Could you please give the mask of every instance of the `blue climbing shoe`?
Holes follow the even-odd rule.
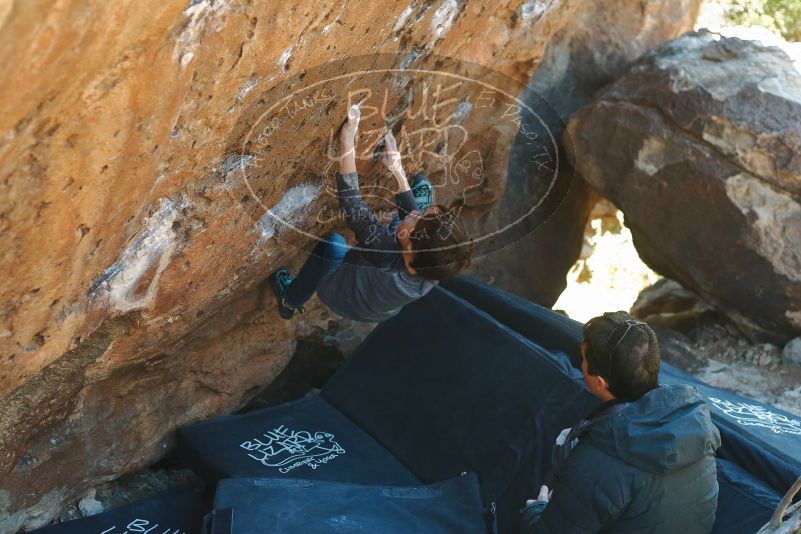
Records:
[[[412,178],[410,184],[410,188],[415,198],[417,206],[420,211],[424,211],[434,204],[434,195],[433,186],[426,176],[418,172]]]
[[[297,314],[306,312],[303,307],[293,307],[287,304],[285,297],[286,290],[293,280],[292,276],[286,268],[280,268],[271,276],[273,289],[277,300],[279,314],[282,318],[287,320],[291,319]]]

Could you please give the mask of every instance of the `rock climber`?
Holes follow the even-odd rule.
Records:
[[[383,225],[362,198],[355,160],[355,140],[360,117],[359,106],[350,106],[347,118],[340,130],[339,172],[335,175],[340,209],[343,213],[348,227],[355,233],[356,246],[349,247],[345,238],[337,233],[329,235],[317,244],[296,277],[292,276],[286,268],[278,269],[272,276],[273,287],[277,297],[280,316],[288,320],[303,311],[303,306],[316,292],[321,301],[341,317],[364,322],[380,322],[396,315],[402,307],[424,296],[440,281],[464,270],[470,263],[473,249],[472,243],[459,218],[454,211],[434,203],[433,187],[428,179],[418,172],[409,184],[394,137],[390,131],[384,137],[385,146],[381,161],[397,181],[398,188],[395,200],[398,214],[388,226]]]

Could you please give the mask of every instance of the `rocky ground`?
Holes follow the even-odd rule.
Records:
[[[783,352],[779,347],[769,344],[753,344],[740,335],[733,334],[724,327],[712,324],[701,327],[694,332],[691,345],[706,361],[706,365],[694,371],[696,376],[709,384],[769,403],[788,412],[801,416],[801,343],[797,339],[793,347],[786,347]]]
[[[684,300],[679,307],[683,308],[691,301],[691,312],[643,313],[642,304],[655,289],[649,288],[642,293],[640,299],[633,305],[632,313],[658,326],[658,334],[663,344],[663,357],[672,363],[714,386],[729,390],[771,404],[794,414],[801,415],[801,338],[794,339],[783,347],[768,343],[753,342],[736,329],[725,317],[713,311],[692,294],[693,301]],[[681,287],[673,281],[662,280],[660,284]]]

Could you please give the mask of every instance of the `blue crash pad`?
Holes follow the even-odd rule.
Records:
[[[720,431],[722,443],[717,456],[730,460],[770,486],[775,491],[784,494],[801,474],[801,417],[795,416],[770,405],[711,386],[664,362],[660,369],[660,382],[669,384],[682,383],[693,385],[709,405],[713,420]]]
[[[533,486],[549,472],[552,444],[561,430],[576,423],[599,402],[584,389],[581,378],[563,354],[548,352],[446,290],[435,289],[425,298],[405,307],[400,315],[377,326],[330,381],[318,397],[249,414],[220,418],[189,426],[179,431],[179,449],[189,465],[211,482],[232,477],[274,477],[390,485],[432,484],[458,476],[463,472],[475,472],[480,477],[483,507],[496,510],[499,529],[513,532],[518,526],[520,504],[537,489]],[[289,432],[331,433],[344,451],[323,464],[304,464],[285,473],[270,465],[280,449],[297,447],[295,463],[304,461],[311,454],[308,442],[275,440],[259,446],[259,436],[282,426]]]
[[[520,506],[550,474],[552,445],[559,432],[587,415],[599,402],[584,389],[577,358],[583,325],[559,314],[480,283],[465,279],[453,279],[432,290],[425,298],[406,306],[398,316],[377,326],[324,388],[319,396],[249,414],[212,419],[180,430],[178,446],[189,464],[211,482],[230,477],[275,478],[401,486],[437,483],[473,471],[479,478],[483,508],[494,510],[500,532],[517,532]],[[756,486],[768,487],[776,495],[787,478],[801,474],[798,436],[793,433],[797,418],[766,406],[790,433],[777,435],[771,428],[725,421],[729,416],[712,406],[712,413],[723,434],[725,459],[747,476],[737,478],[740,489],[752,484],[759,503],[768,508],[771,502]],[[743,508],[722,497],[718,521],[744,521]],[[694,381],[708,401],[743,399]],[[663,381],[691,382],[695,379],[664,363],[662,370]]]
[[[418,484],[420,480],[371,437],[320,396],[312,396],[293,402],[241,415],[217,417],[180,429],[178,435],[178,448],[186,463],[212,487],[221,479],[239,477],[263,478],[268,477],[344,481],[366,484]]]
[[[136,533],[157,534],[197,534],[202,527],[203,518],[209,509],[198,490],[190,487],[178,487],[158,494],[156,496],[89,517],[52,525],[35,531],[36,534],[132,534]]]
[[[713,534],[753,534],[769,521],[782,498],[774,490],[734,463],[718,458],[717,463],[718,480],[719,484],[718,509]]]
[[[215,511],[210,519],[212,525],[211,534],[248,534],[265,531],[264,525],[270,525],[269,531],[285,534],[337,534],[345,532],[357,532],[391,534],[407,534],[411,532],[424,532],[428,534],[481,534],[486,532],[482,511],[477,477],[470,473],[450,480],[426,486],[398,486],[364,485],[324,481],[281,479],[227,479],[220,482],[215,499]]]
[[[491,318],[487,314],[446,290],[437,287],[425,298],[410,304],[396,317],[377,326],[323,389],[322,395],[402,461],[426,484],[446,479],[468,470],[479,474],[485,506],[495,506],[501,531],[516,531],[521,503],[535,492],[535,484],[549,474],[552,446],[559,431],[576,423],[599,403],[584,387],[580,373],[573,369],[564,354],[549,352]]]

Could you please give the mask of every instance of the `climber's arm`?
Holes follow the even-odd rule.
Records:
[[[398,217],[401,221],[405,216],[418,209],[414,195],[411,191],[405,171],[402,165],[402,158],[393,134],[390,129],[384,136],[384,148],[381,160],[382,164],[386,167],[396,180],[398,188],[395,197],[395,203],[398,210]]]
[[[369,249],[365,255],[371,262],[379,266],[387,266],[392,263],[392,251],[396,250],[395,236],[383,225],[370,207],[363,201],[359,186],[359,178],[357,172],[352,172],[345,174],[338,172],[336,178],[339,204],[341,210],[345,217],[347,226],[354,231],[359,247]]]
[[[361,112],[358,107],[354,105],[349,109],[348,116],[340,131],[340,144],[339,171],[336,175],[338,198],[340,209],[345,217],[347,226],[354,231],[359,247],[363,249],[362,254],[367,260],[379,267],[385,267],[391,265],[393,258],[393,253],[386,251],[393,251],[397,249],[394,235],[381,223],[372,210],[363,200],[359,185],[359,177],[356,169],[355,154],[355,139]]]

